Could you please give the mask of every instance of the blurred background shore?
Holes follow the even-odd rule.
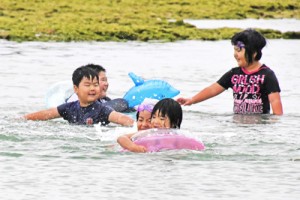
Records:
[[[244,21],[237,22],[237,27],[227,27],[205,28],[199,28],[187,20],[237,19],[293,19],[299,22],[300,16],[300,0],[247,0],[243,1],[235,0],[138,0],[90,0],[88,1],[78,0],[3,0],[0,3],[0,39],[15,41],[158,41],[197,40],[217,40],[228,39],[236,32],[241,30],[238,25]],[[300,34],[299,30],[285,31],[269,28],[260,28],[259,31],[263,33],[267,38],[272,39],[282,38],[287,39],[300,39]]]

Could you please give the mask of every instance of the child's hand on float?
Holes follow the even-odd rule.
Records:
[[[147,151],[146,147],[139,145],[134,144],[129,150],[133,152],[142,153],[148,152]]]

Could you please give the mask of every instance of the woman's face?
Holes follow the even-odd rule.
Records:
[[[234,56],[236,60],[239,67],[247,67],[248,65],[245,55],[245,48],[241,48],[237,46],[234,46]]]
[[[137,125],[138,131],[143,130],[145,130],[151,128],[151,112],[147,111],[148,110],[144,110],[139,112],[139,116],[137,121]]]
[[[154,114],[151,119],[151,122],[152,128],[171,128],[171,123],[169,118],[166,114],[166,116],[162,116],[160,112],[159,111],[158,109]]]

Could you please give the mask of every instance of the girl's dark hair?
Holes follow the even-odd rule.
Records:
[[[76,85],[78,87],[83,78],[85,77],[89,79],[93,79],[92,80],[95,78],[99,81],[98,73],[94,70],[90,68],[83,66],[78,68],[73,72],[72,78],[73,84],[74,85]]]
[[[247,29],[243,31],[235,34],[231,39],[231,44],[236,46],[239,41],[245,44],[245,57],[247,61],[249,64],[253,63],[253,56],[256,52],[256,56],[254,58],[255,62],[256,61],[260,60],[262,56],[262,52],[260,51],[265,47],[266,43],[266,40],[264,36],[255,30],[253,29]]]
[[[151,116],[153,116],[158,110],[164,118],[167,115],[169,117],[171,125],[171,128],[175,128],[180,129],[180,127],[182,120],[183,113],[180,104],[176,101],[170,98],[166,98],[161,100],[157,103],[156,103],[153,109]]]

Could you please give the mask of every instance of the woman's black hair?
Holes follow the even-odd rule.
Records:
[[[231,44],[233,45],[237,45],[238,42],[240,42],[244,43],[245,47],[245,57],[247,61],[249,64],[253,63],[253,56],[256,52],[256,56],[254,58],[255,61],[261,60],[262,54],[261,50],[265,47],[266,43],[266,40],[264,36],[255,30],[253,29],[247,29],[243,31],[235,34],[231,39]]]
[[[175,128],[180,129],[181,121],[182,123],[182,118],[183,114],[181,106],[178,102],[170,98],[166,98],[161,100],[157,103],[156,103],[153,109],[151,116],[153,116],[158,110],[164,118],[167,115],[169,117],[171,125],[171,128]]]

